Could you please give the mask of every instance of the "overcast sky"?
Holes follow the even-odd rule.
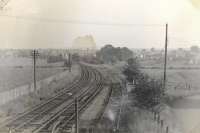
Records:
[[[153,47],[158,48],[164,47],[165,25],[167,21],[169,25],[169,48],[188,47],[192,45],[200,45],[200,0],[56,0],[10,0],[4,11],[0,13],[0,39],[2,48],[66,48],[71,46],[73,39],[79,36],[92,35],[94,38],[98,47],[100,47],[106,44],[112,44],[116,46],[126,46],[132,48],[149,48]]]

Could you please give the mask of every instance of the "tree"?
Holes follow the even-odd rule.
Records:
[[[78,53],[74,53],[73,55],[72,53],[72,60],[76,62],[78,62],[80,59],[80,57]]]
[[[125,75],[128,82],[132,82],[134,79],[135,83],[135,88],[132,92],[132,93],[135,97],[134,101],[135,105],[141,108],[146,109],[151,109],[155,107],[156,105],[160,104],[163,94],[163,84],[162,80],[158,80],[150,78],[149,76],[144,74],[140,72],[139,67],[139,63],[136,58],[132,58],[127,60],[127,63],[124,68],[123,73]]]
[[[139,69],[139,64],[136,58],[131,58],[127,60],[127,64],[124,69],[123,72],[126,77],[126,78],[129,82],[133,82],[133,80],[135,80],[138,76],[140,72]]]
[[[97,57],[98,58],[102,61],[106,63],[114,63],[118,61],[126,61],[128,59],[133,57],[133,52],[127,48],[125,47],[122,48],[118,47],[113,47],[113,46],[109,44],[107,45],[106,45],[102,48],[96,53]]]
[[[121,56],[121,60],[124,61],[129,60],[127,59],[133,58],[133,52],[129,49],[125,47],[124,47],[120,49]]]
[[[162,96],[163,86],[162,81],[160,80],[153,79],[146,75],[143,74],[139,76],[141,77],[137,79],[137,83],[135,89],[132,93],[134,93],[136,102],[136,106],[140,107],[141,108],[147,109],[151,109],[155,107],[156,105],[160,104],[162,100],[161,101],[163,94]]]
[[[153,46],[150,50],[151,52],[155,52],[155,48]]]

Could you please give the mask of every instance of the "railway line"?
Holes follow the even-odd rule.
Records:
[[[0,133],[8,133],[9,131],[13,133],[51,133],[52,131],[53,130],[60,133],[63,132],[70,132],[70,130],[74,124],[75,116],[75,104],[74,99],[76,98],[79,105],[78,108],[78,112],[81,113],[85,110],[96,96],[101,90],[103,87],[103,78],[101,74],[95,69],[89,66],[87,66],[82,64],[80,65],[81,69],[81,76],[69,86],[61,90],[53,97],[45,102],[42,103],[29,110],[28,110],[21,114],[16,117],[4,122],[5,123],[0,123]]]

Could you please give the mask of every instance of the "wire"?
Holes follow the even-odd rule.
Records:
[[[100,22],[91,22],[87,21],[73,20],[57,19],[49,18],[39,17],[35,17],[21,16],[5,15],[0,15],[0,17],[3,17],[12,18],[24,20],[31,21],[38,21],[42,22],[55,23],[62,23],[77,24],[95,25],[99,25],[112,26],[119,26],[130,27],[135,26],[150,27],[165,27],[165,25],[163,24],[141,24],[125,23],[116,23]]]

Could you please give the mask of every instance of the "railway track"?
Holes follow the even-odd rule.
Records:
[[[75,108],[74,97],[75,99],[76,97],[79,104],[78,112],[80,113],[86,109],[95,97],[101,90],[103,87],[103,78],[101,74],[96,70],[91,67],[83,65],[79,65],[81,66],[81,77],[69,86],[59,91],[54,97],[43,103],[38,105],[31,109],[26,111],[23,113],[14,118],[7,121],[1,124],[0,125],[0,133],[7,133],[10,131],[13,133],[51,133],[53,129],[57,132],[64,132],[69,131],[69,129],[73,126],[75,117]]]

